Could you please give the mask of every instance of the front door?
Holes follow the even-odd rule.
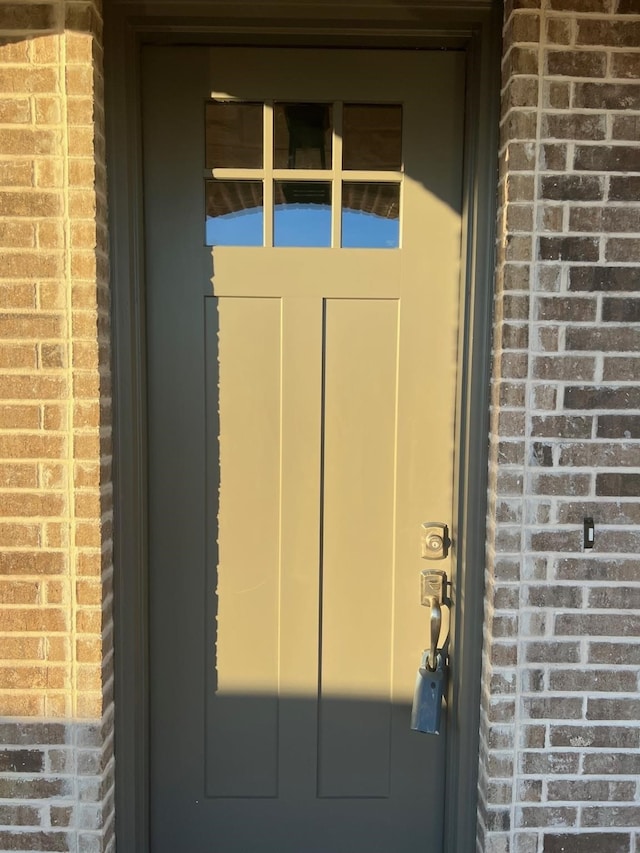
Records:
[[[410,705],[422,650],[428,645],[429,613],[420,602],[420,571],[430,566],[453,572],[451,558],[428,564],[421,555],[421,523],[428,521],[451,523],[460,276],[463,56],[455,52],[383,50],[153,47],[144,52],[143,79],[148,397],[151,774],[151,853],[441,853],[447,711],[439,736],[410,731]]]

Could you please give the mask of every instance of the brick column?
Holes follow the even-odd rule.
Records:
[[[99,2],[17,0],[0,4],[0,267],[2,311],[0,318],[0,429],[0,547],[0,850],[104,851],[113,848],[112,760],[111,513],[108,281],[102,89],[101,24]]]
[[[627,853],[640,849],[638,791],[639,756],[640,572],[640,443],[640,325],[640,4],[635,0],[508,0],[505,11],[503,67],[500,204],[492,422],[490,498],[478,850],[484,853]],[[583,519],[595,519],[594,549],[583,548]]]

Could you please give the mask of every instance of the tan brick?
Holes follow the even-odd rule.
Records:
[[[66,509],[65,499],[62,494],[31,494],[27,492],[1,492],[0,497],[0,514],[8,518],[27,518],[33,516],[59,516],[64,514]]]
[[[68,523],[50,522],[43,524],[43,545],[47,548],[68,548],[70,543],[69,528]]]
[[[38,604],[41,599],[41,586],[39,582],[15,580],[11,581],[0,580],[0,603],[5,604]]]
[[[0,247],[7,248],[30,248],[35,246],[35,225],[30,222],[0,220]],[[1,298],[4,303],[5,297],[4,292]]]
[[[43,130],[39,129],[31,130],[20,128],[0,128],[0,150],[6,155],[48,155],[57,153],[61,147],[61,133],[56,130]],[[0,78],[1,80],[2,69],[0,69]]]
[[[6,251],[0,255],[0,276],[8,278],[40,277],[53,278],[62,275],[64,268],[64,258],[62,253],[45,253],[41,251],[29,253],[12,252]]]
[[[29,69],[16,67],[12,68],[0,68],[0,92],[11,92],[27,94],[45,92],[56,94],[58,86],[58,74],[55,68],[43,68]]]
[[[0,289],[0,303],[3,309],[10,311],[12,310],[31,309],[36,308],[36,290],[33,282],[22,282],[20,283],[4,283]],[[22,223],[15,223],[18,225],[24,224]]]
[[[60,36],[53,34],[38,36],[31,38],[31,51],[34,64],[39,65],[58,64],[60,61]]]
[[[66,284],[58,282],[41,282],[37,284],[38,300],[39,307],[45,311],[64,308],[66,304],[66,297],[67,291]]]
[[[66,80],[67,94],[70,96],[84,96],[93,95],[94,78],[93,67],[86,65],[69,65],[66,69]]]
[[[34,660],[40,660],[45,658],[45,642],[42,638],[26,637],[0,637],[0,660],[6,661],[13,660],[25,661]]]
[[[90,403],[77,403],[74,407],[73,423],[75,428],[96,428],[100,426],[101,419],[100,414],[100,405],[97,401]]]
[[[101,481],[100,472],[100,464],[96,462],[76,462],[74,466],[74,484],[77,488],[98,487]]]
[[[73,366],[77,368],[91,369],[95,369],[99,362],[99,350],[97,342],[93,341],[76,341],[73,347]]]
[[[42,375],[6,375],[0,375],[0,399],[14,400],[25,399],[59,399],[65,396],[67,389],[66,378],[62,376]]]
[[[100,691],[102,686],[102,677],[100,668],[97,666],[79,666],[77,673],[77,689],[84,691]]]
[[[67,32],[65,37],[66,60],[68,65],[79,64],[92,65],[93,61],[93,39],[87,33]]]
[[[77,697],[76,708],[77,715],[81,718],[90,719],[99,719],[102,715],[102,698],[101,693],[79,693]]]
[[[64,437],[49,435],[32,435],[20,436],[0,435],[0,458],[31,458],[35,459],[54,458],[61,458],[65,452],[66,442]]]
[[[79,662],[84,663],[99,663],[102,659],[102,643],[100,638],[81,637],[76,642],[76,657]]]
[[[99,579],[89,581],[87,580],[78,581],[76,585],[76,599],[79,605],[89,605],[100,606],[102,602],[102,585]]]
[[[45,656],[47,660],[54,661],[67,661],[71,660],[70,643],[67,637],[52,636],[54,637],[47,637],[45,641],[46,648],[46,652]]]
[[[80,219],[90,219],[96,216],[96,200],[95,193],[91,191],[77,191],[70,193],[69,202],[70,215]]]
[[[35,368],[37,365],[37,350],[34,344],[23,344],[3,343],[0,347],[0,368]]]
[[[60,688],[64,686],[64,672],[59,668],[28,665],[24,666],[17,666],[13,665],[9,667],[0,667],[0,690],[38,689],[43,690],[49,687]]]
[[[95,140],[93,127],[89,127],[79,126],[81,127],[68,126],[68,147],[69,155],[73,157],[87,157],[95,153]]]
[[[0,209],[5,217],[18,217],[23,216],[34,217],[54,217],[62,214],[62,196],[57,192],[21,191],[10,191],[0,192]]]
[[[64,178],[63,166],[61,160],[55,159],[39,159],[35,165],[36,172],[35,177],[35,185],[41,188],[59,188],[63,186]]]
[[[23,160],[14,159],[6,161],[0,160],[0,186],[5,187],[14,186],[29,187],[33,184],[34,174],[34,165],[32,161],[28,160]],[[4,212],[4,206],[0,207]]]
[[[39,362],[42,367],[49,369],[62,368],[66,367],[67,362],[66,353],[66,347],[64,344],[50,343],[42,343],[39,348]]]
[[[0,715],[8,717],[34,717],[43,716],[45,712],[45,704],[43,695],[23,694],[25,693],[0,693]]]
[[[89,221],[76,221],[71,223],[70,235],[71,237],[71,246],[75,249],[94,249],[96,246],[96,227],[95,222]]]
[[[31,105],[28,98],[16,98],[10,99],[0,98],[0,124],[14,124],[29,123],[31,120]]]
[[[59,125],[62,119],[61,106],[61,102],[59,98],[47,96],[43,96],[35,99],[35,114],[36,122],[39,126],[50,125]]]
[[[59,405],[44,405],[42,415],[42,428],[51,431],[60,431],[67,428],[67,407]]]
[[[14,62],[17,63],[27,64],[29,60],[29,42],[25,39],[14,40],[10,39],[2,39],[0,42],[0,63],[5,64]]]
[[[38,474],[37,465],[34,463],[28,464],[6,463],[2,462],[0,465],[0,488],[36,488],[38,484]]]
[[[52,314],[0,314],[0,338],[15,339],[33,339],[60,338],[64,333],[64,324],[63,319],[60,315]]]
[[[75,399],[98,399],[101,395],[101,378],[97,371],[79,371],[74,374],[73,381],[73,391]]]
[[[0,523],[0,545],[7,547],[34,547],[40,545],[41,535],[41,529],[38,524]]]
[[[81,551],[77,554],[76,563],[76,570],[77,574],[86,577],[100,577],[102,572],[101,554],[96,551]]]
[[[44,586],[44,598],[47,604],[62,604],[65,600],[65,593],[67,585],[58,581],[49,581]]]
[[[12,552],[0,552],[0,575],[57,575],[66,573],[67,563],[67,555],[61,552],[41,550],[33,552],[18,551]]]
[[[93,190],[95,182],[95,161],[91,158],[71,158],[69,161],[69,183],[70,187],[82,187]],[[72,190],[70,193],[70,203],[73,204],[76,193]],[[93,192],[88,197],[93,198]]]
[[[76,617],[76,629],[78,633],[85,634],[100,634],[102,629],[102,614],[100,609],[93,609],[86,608],[78,610]]]
[[[62,718],[67,719],[73,716],[72,698],[68,692],[60,693],[58,696],[49,692],[45,696],[45,714],[47,718]]]
[[[94,102],[92,97],[73,97],[67,103],[67,119],[70,124],[76,126],[89,126],[93,127],[94,119]]]
[[[68,469],[66,464],[58,463],[53,463],[39,462],[39,483],[41,488],[49,489],[64,488],[67,484],[67,473]]]
[[[35,405],[30,406],[20,405],[6,405],[0,407],[0,429],[11,430],[23,429],[32,430],[37,430],[40,426],[40,411],[39,406]]]
[[[90,547],[99,548],[102,543],[102,538],[100,524],[97,522],[84,521],[76,523],[75,532],[75,545],[79,547]]]
[[[95,253],[91,252],[77,250],[72,252],[71,267],[71,272],[73,277],[94,281],[98,273],[97,261]]]
[[[75,516],[79,519],[99,519],[101,516],[101,509],[100,498],[98,494],[89,492],[76,492],[75,501]]]
[[[89,284],[74,283],[72,293],[72,300],[73,308],[76,309],[74,316],[79,324],[84,322],[89,324],[89,336],[93,338],[95,330],[94,326],[95,320],[95,313],[81,315],[77,311],[81,309],[94,312],[99,305],[100,291],[96,288],[96,284],[93,282]],[[76,337],[80,337],[79,332],[76,332]],[[78,326],[78,330],[82,329],[82,326]]]

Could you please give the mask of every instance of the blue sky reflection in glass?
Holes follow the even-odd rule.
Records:
[[[345,248],[399,248],[399,223],[400,189],[399,184],[395,183],[345,181],[343,185],[342,202],[342,234],[341,245]]]
[[[264,220],[262,181],[226,181],[215,180],[206,182],[206,246],[263,246]]]
[[[399,248],[399,219],[389,219],[362,211],[343,210],[342,217],[342,248]]]
[[[275,181],[274,186],[274,247],[331,247],[331,186],[329,182],[285,182]]]
[[[246,210],[242,210],[220,216],[206,218],[206,244],[210,246],[263,246],[263,207]]]

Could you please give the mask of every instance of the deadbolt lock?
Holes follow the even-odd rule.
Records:
[[[448,528],[446,524],[435,522],[426,522],[421,525],[421,556],[425,559],[434,560],[438,560],[446,558],[450,542],[448,535]]]

